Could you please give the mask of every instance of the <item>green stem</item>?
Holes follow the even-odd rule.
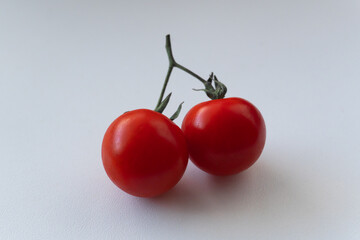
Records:
[[[171,73],[173,69],[173,66],[169,66],[167,74],[163,85],[161,93],[156,106],[155,109],[158,108],[161,103],[163,99],[166,88],[170,77]]]
[[[175,67],[176,67],[182,70],[196,78],[203,83],[206,82],[205,80],[195,73],[190,70],[179,64],[175,63]]]
[[[169,61],[169,66],[168,70],[158,101],[155,109],[159,106],[163,99],[166,88],[171,74],[174,67],[176,67],[182,70],[196,78],[203,83],[207,82],[206,81],[198,75],[185,67],[181,65],[176,62],[173,56],[171,44],[170,35],[166,35],[166,44],[165,46],[167,53]]]
[[[169,66],[168,70],[163,86],[155,109],[160,105],[163,99],[166,88],[171,74],[173,69],[175,65],[175,61],[172,52],[171,43],[170,39],[170,35],[166,35],[166,42],[165,46],[167,53],[169,61]]]

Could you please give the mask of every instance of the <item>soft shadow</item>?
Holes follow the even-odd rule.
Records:
[[[204,173],[192,166],[188,167],[188,168],[186,173],[178,184],[172,189],[166,193],[157,197],[153,198],[141,199],[145,205],[151,205],[159,207],[167,208],[168,210],[179,211],[187,211],[194,212],[206,210],[204,207],[204,196],[201,192],[201,180],[204,176],[203,177]]]
[[[304,185],[304,175],[302,171],[293,171],[295,163],[300,163],[305,154],[292,156],[292,151],[273,152],[265,154],[249,169],[237,175],[225,177],[212,176],[200,170],[190,163],[183,178],[172,190],[156,198],[139,198],[127,195],[119,190],[112,198],[113,200],[108,211],[111,213],[116,212],[114,218],[129,211],[136,216],[140,216],[144,218],[156,218],[165,223],[169,221],[190,221],[194,217],[201,221],[221,219],[221,221],[230,223],[234,226],[243,226],[247,224],[261,224],[270,228],[283,229],[284,225],[293,227],[291,231],[297,228],[304,230],[310,228],[327,216],[326,210],[323,206],[324,199],[323,188],[310,180]],[[118,201],[120,197],[123,201]]]
[[[214,209],[214,205],[217,205],[216,202],[221,201],[225,202],[234,197],[234,193],[248,189],[252,174],[250,170],[244,172],[233,176],[213,176],[202,171],[192,164],[190,164],[185,175],[179,183],[170,191],[156,198],[140,199],[141,204],[165,208],[168,210],[174,211],[204,212],[208,212]]]
[[[310,209],[313,204],[311,199],[304,199],[303,189],[297,188],[297,182],[294,176],[288,174],[286,170],[281,168],[281,163],[291,161],[291,157],[287,158],[282,155],[273,156],[268,154],[263,156],[251,167],[247,170],[237,175],[223,177],[215,176],[205,173],[197,168],[191,163],[185,175],[178,185],[167,193],[159,197],[148,199],[140,199],[141,205],[153,207],[167,211],[198,213],[203,213],[207,214],[212,212],[231,213],[241,212],[244,213],[249,211],[253,214],[274,214],[277,210],[288,210],[294,207],[300,208],[311,215]],[[300,198],[303,206],[296,206]]]
[[[247,170],[238,174],[229,176],[221,176],[209,175],[207,176],[208,184],[212,191],[219,193],[216,195],[223,194],[230,194],[234,192],[235,191],[243,189],[248,185],[251,180],[251,175],[253,170],[251,168]]]

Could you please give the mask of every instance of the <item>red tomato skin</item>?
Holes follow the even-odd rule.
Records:
[[[188,155],[185,138],[180,128],[165,116],[155,111],[144,109],[139,109],[125,113],[116,119],[108,128],[104,136],[102,147],[102,158],[104,167],[107,174],[114,184],[124,191],[132,195],[140,197],[155,197],[167,191],[176,185],[183,175],[188,162]]]
[[[188,112],[183,121],[182,127],[187,143],[190,158],[194,164],[204,171],[214,175],[231,175],[236,174],[247,169],[254,164],[261,154],[265,144],[266,134],[266,129],[263,117],[257,108],[249,102],[241,98],[227,98],[223,99],[213,100],[201,103],[195,106]]]

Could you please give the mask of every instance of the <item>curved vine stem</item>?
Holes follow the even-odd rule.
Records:
[[[156,106],[155,109],[157,109],[160,105],[163,100],[164,94],[169,80],[171,73],[173,69],[173,66],[169,66],[167,74],[163,85],[161,93]]]
[[[176,67],[186,72],[196,78],[203,83],[207,82],[205,81],[207,80],[205,80],[198,75],[188,69],[183,66],[179,64],[175,63],[175,67]]]
[[[176,62],[173,56],[171,44],[170,35],[168,35],[170,34],[166,35],[166,42],[165,46],[169,61],[169,65],[166,77],[163,85],[162,90],[155,109],[158,108],[163,100],[164,94],[171,75],[173,68],[176,67],[182,70],[196,78],[204,84],[206,83],[206,80],[205,80],[195,73],[185,67],[181,65]]]

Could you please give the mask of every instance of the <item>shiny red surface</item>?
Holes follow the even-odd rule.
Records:
[[[153,197],[161,194],[167,191],[175,185],[181,178],[186,168],[188,161],[188,154],[186,146],[186,142],[181,129],[165,116],[152,110],[140,109],[125,113],[119,117],[110,125],[105,134],[102,145],[102,157],[104,167],[110,179],[120,188],[126,192],[135,196],[144,197]]]
[[[246,100],[239,98],[228,98],[224,99],[213,100],[201,103],[195,106],[188,112],[183,121],[182,127],[187,143],[188,149],[192,162],[201,169],[211,174],[218,175],[230,175],[238,173],[250,167],[260,156],[265,144],[266,132],[265,124],[262,115],[256,107]]]

